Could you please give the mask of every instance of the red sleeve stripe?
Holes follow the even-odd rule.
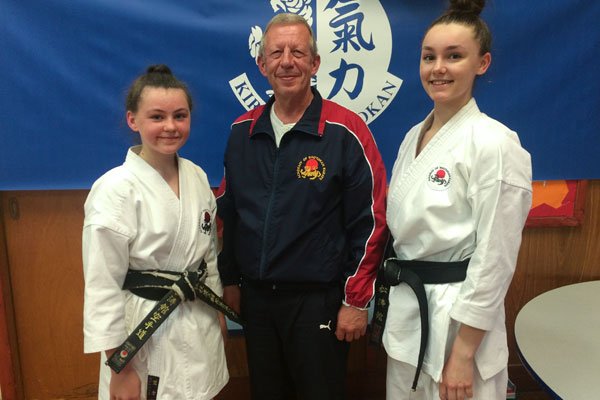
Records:
[[[343,124],[337,122],[327,121],[327,123],[341,126],[356,139],[361,147],[365,159],[369,167],[372,185],[371,192],[371,204],[372,230],[365,243],[363,255],[353,275],[348,278],[345,284],[345,300],[348,304],[364,308],[374,296],[374,281],[383,250],[382,243],[385,232],[385,193],[386,179],[384,166],[371,133],[368,128],[357,133],[353,131]],[[360,297],[349,298],[349,293],[359,293]],[[374,174],[377,169],[379,177]]]

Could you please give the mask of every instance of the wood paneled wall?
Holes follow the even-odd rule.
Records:
[[[81,262],[81,230],[83,218],[83,203],[88,191],[21,191],[17,192],[0,192],[2,210],[0,222],[0,373],[0,383],[4,400],[21,399],[95,399],[98,364],[98,355],[84,355],[82,351],[82,312],[83,282]],[[517,270],[506,300],[510,352],[509,372],[519,391],[536,389],[536,383],[528,377],[518,358],[512,333],[516,314],[525,303],[540,293],[563,285],[600,278],[600,248],[597,244],[600,236],[600,181],[590,181],[587,189],[584,221],[581,227],[527,228],[524,233]],[[383,399],[385,374],[385,354],[361,340],[352,345],[348,370],[349,400]],[[248,398],[247,375],[243,337],[234,332],[226,343],[231,382],[217,399],[223,400]]]

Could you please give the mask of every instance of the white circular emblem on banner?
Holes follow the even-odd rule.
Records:
[[[321,60],[321,64],[314,83],[323,97],[334,101],[356,112],[368,124],[375,120],[391,103],[400,89],[403,80],[388,72],[393,48],[391,28],[385,11],[379,0],[360,1],[356,0],[316,0],[314,9],[312,0],[270,0],[271,7],[275,13],[286,12],[302,15],[315,30]],[[255,90],[246,73],[244,72],[229,81],[231,89],[243,107],[248,110],[265,103],[265,99]],[[251,27],[248,39],[249,55],[256,60],[263,33],[261,28],[256,25]],[[265,93],[267,99],[273,92],[268,89]]]

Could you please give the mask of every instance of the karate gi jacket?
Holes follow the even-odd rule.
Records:
[[[507,366],[508,356],[505,322],[504,299],[514,273],[523,227],[531,205],[531,156],[521,147],[517,134],[502,124],[480,112],[475,100],[471,100],[439,130],[417,157],[416,152],[420,136],[431,124],[433,113],[410,130],[401,144],[393,170],[388,194],[387,223],[394,239],[393,246],[398,258],[407,260],[458,261],[470,258],[466,280],[460,283],[425,285],[429,306],[430,336],[422,370],[439,383],[444,363],[461,322],[487,332],[475,356],[475,363],[483,379],[490,378]],[[383,340],[386,351],[390,357],[416,366],[420,339],[420,326],[417,299],[405,283],[390,289],[390,305]]]
[[[121,288],[128,268],[137,270],[162,269],[174,271],[196,270],[204,258],[209,269],[205,284],[221,296],[222,290],[216,264],[216,202],[203,170],[186,159],[178,157],[180,194],[179,199],[158,172],[137,155],[141,148],[135,147],[129,150],[124,164],[109,171],[95,182],[85,203],[85,216],[83,232],[83,258],[85,285],[84,320],[84,349],[85,353],[102,352],[100,372],[99,399],[108,399],[110,368],[104,365],[104,351],[118,347],[157,302],[139,297]],[[135,356],[132,362],[142,382],[142,396],[146,394],[147,375],[159,376],[158,399],[212,399],[229,380],[221,331],[216,310],[200,301],[188,301],[179,305]]]

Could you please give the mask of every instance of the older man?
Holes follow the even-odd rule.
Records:
[[[322,97],[309,83],[321,64],[312,30],[303,17],[292,14],[278,14],[267,25],[257,61],[261,73],[268,79],[274,93],[269,102],[242,115],[233,124],[225,156],[225,174],[218,203],[219,214],[224,224],[223,248],[219,261],[225,301],[241,313],[246,322],[244,326],[253,398],[262,400],[295,398],[315,400],[343,399],[348,344],[365,334],[367,323],[367,306],[373,295],[376,270],[381,258],[386,235],[384,216],[386,181],[385,170],[372,135],[364,122],[354,113]]]

